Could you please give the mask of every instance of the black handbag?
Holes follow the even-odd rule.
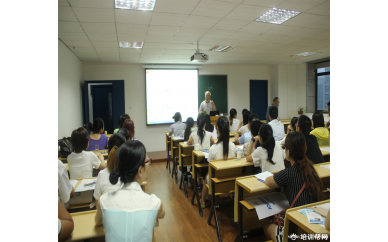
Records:
[[[65,137],[62,139],[58,140],[58,144],[60,148],[60,152],[59,150],[60,156],[62,158],[66,158],[74,151],[72,145],[70,141],[70,137]]]

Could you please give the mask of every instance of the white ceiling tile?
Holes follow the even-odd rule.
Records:
[[[101,62],[101,60],[100,59],[96,57],[97,58],[93,58],[83,57],[85,58],[81,58],[79,59],[83,62],[93,62],[91,63]]]
[[[100,53],[102,52],[97,52],[100,58],[100,59],[107,58],[120,58],[120,56],[118,52],[116,53],[108,53],[104,52]]]
[[[80,58],[99,58],[99,57],[96,52],[92,53],[76,53],[76,55]]]
[[[245,20],[249,20],[253,21],[271,9],[272,8],[256,6],[248,5],[243,5],[241,4],[233,10],[227,15],[226,14],[226,18],[231,18]]]
[[[275,26],[274,24],[264,23],[254,21],[250,21],[250,23],[245,26],[238,31],[245,32],[256,33],[258,34],[266,32],[274,28]]]
[[[169,42],[174,43],[180,43],[187,44],[196,42],[198,39],[197,37],[193,36],[174,36],[174,38]]]
[[[73,48],[75,49],[71,48],[71,50],[75,53],[95,53],[96,55],[96,51],[94,47],[89,47],[85,48]]]
[[[61,21],[72,21],[76,22],[78,21],[76,17],[73,12],[72,8],[70,7],[58,6],[58,20]]]
[[[172,43],[168,45],[167,48],[168,49],[196,49],[196,45],[194,44],[174,44]]]
[[[143,35],[135,35],[123,34],[119,34],[117,35],[118,41],[138,42],[144,42],[145,38],[145,34]]]
[[[80,22],[70,22],[58,21],[58,31],[61,32],[80,33],[84,33],[83,29],[82,28],[79,23]]]
[[[297,42],[292,43],[292,45],[297,46],[307,46],[318,42],[321,40],[317,39],[305,38],[304,39],[296,41]]]
[[[268,42],[258,41],[253,41],[249,42],[245,42],[239,46],[243,47],[247,48],[245,47],[255,48],[263,45],[267,43]]]
[[[115,34],[96,34],[90,33],[86,35],[89,37],[90,41],[118,41],[117,39],[117,35]]]
[[[214,0],[217,1],[225,2],[236,3],[241,3],[245,0]]]
[[[217,24],[212,27],[214,29],[235,30],[239,30],[251,22],[253,20],[242,20],[238,19],[222,18]]]
[[[212,28],[205,34],[201,37],[210,38],[226,38],[235,33],[237,32],[233,30],[224,30],[216,29]]]
[[[160,55],[159,58],[160,59],[174,59],[179,58],[182,56],[178,54],[179,55],[175,54],[166,54],[164,53]]]
[[[168,44],[171,40],[173,37],[172,35],[166,36],[168,35],[147,35],[145,38],[145,42],[150,43],[161,43],[165,44],[164,43]]]
[[[188,14],[183,14],[163,13],[154,13],[152,16],[152,18],[150,24],[152,25],[156,25],[175,26],[181,26],[189,16]]]
[[[143,49],[151,49],[158,48],[156,49],[161,48],[166,48],[168,45],[168,43],[150,43],[146,41],[143,46]]]
[[[118,48],[119,44],[118,42],[94,42],[96,41],[92,42],[93,46],[96,48]]]
[[[283,44],[291,44],[295,42],[299,41],[303,38],[301,37],[285,36],[279,36],[279,37],[271,41],[272,43]]]
[[[216,24],[221,18],[217,17],[200,16],[190,15],[186,21],[183,25],[184,27],[203,28],[210,28]]]
[[[181,37],[185,36],[189,36],[200,37],[204,34],[210,29],[208,28],[195,28],[181,27],[177,33],[176,32],[176,36],[181,36]]]
[[[140,56],[140,58],[156,59],[162,54],[160,53],[144,53],[142,52]]]
[[[212,44],[212,45],[207,44],[203,44],[200,42],[199,44],[199,48],[201,51],[202,52],[210,49],[214,47],[216,45]],[[192,49],[193,47],[193,49],[197,49],[197,45],[193,45]]]
[[[246,0],[241,3],[241,4],[248,5],[253,5],[267,7],[271,7],[271,8],[275,7],[281,3],[285,2],[285,0]]]
[[[107,23],[113,23],[115,22],[113,9],[107,9],[87,8],[79,8],[73,7],[74,12],[80,22],[86,22]]]
[[[206,1],[201,1],[191,13],[193,15],[205,16],[216,17],[223,17],[235,8],[239,4],[233,3],[224,2],[218,1],[214,1],[208,0]]]
[[[58,0],[58,6],[70,6],[68,2],[66,1],[68,0]]]
[[[68,0],[72,7],[87,8],[106,8],[113,9],[114,7],[114,0]]]
[[[149,24],[153,13],[152,11],[140,11],[132,10],[118,9],[113,10],[115,11],[116,23],[124,23],[143,24]]]
[[[302,29],[303,28],[298,27],[288,26],[274,25],[273,28],[265,32],[265,34],[278,35],[282,35],[282,36],[290,34]]]
[[[128,63],[138,63],[140,62],[136,59],[131,59],[121,58],[121,62]]]
[[[281,9],[292,10],[302,12],[306,12],[306,11],[315,7],[319,5],[325,1],[326,0],[288,0],[276,6],[277,8]]]
[[[117,47],[115,48],[95,48],[98,54],[103,54],[104,52],[104,54],[108,53],[117,54],[119,53],[119,48]]]
[[[326,16],[320,15],[316,15],[305,13],[301,13],[295,17],[281,24],[284,26],[306,27],[309,25],[313,24],[326,18],[328,17]]]
[[[200,46],[201,44],[208,45],[219,45],[219,41],[220,42],[224,39],[222,38],[200,38],[199,40]]]
[[[65,44],[70,48],[74,47],[76,48],[83,47],[81,48],[88,47],[93,47],[93,46],[89,40],[85,41],[72,41],[68,40],[70,41],[64,41]]]
[[[329,16],[324,19],[313,24],[306,26],[309,28],[321,29],[328,30],[330,29],[330,18]]]
[[[311,38],[319,33],[324,32],[323,30],[319,29],[313,29],[305,28],[301,28],[301,29],[294,31],[290,33],[287,33],[287,36],[291,36],[307,38]]]
[[[189,14],[190,14],[195,7],[199,2],[201,0],[157,0],[154,8],[154,12],[174,13]]]
[[[128,54],[141,54],[142,49],[140,48],[119,48],[120,54],[120,56],[124,56]]]
[[[247,40],[246,41],[252,40],[252,38],[259,35],[260,34],[255,33],[243,32],[239,31],[235,33],[226,38],[227,39]]]
[[[314,35],[309,38],[324,39],[330,39],[330,30],[326,30],[326,31],[321,32]]]
[[[166,49],[164,48],[158,48],[150,49],[146,48],[148,49],[143,49],[141,53],[144,54],[150,54],[161,53]]]
[[[179,29],[179,27],[175,26],[156,26],[150,25],[147,34],[154,35],[164,35],[171,36],[171,37],[177,33]]]
[[[149,25],[147,24],[132,24],[116,23],[117,33],[120,34],[142,34],[147,33]]]
[[[114,63],[119,62],[121,61],[119,57],[100,57],[100,58],[102,62],[107,62]]]
[[[330,52],[330,46],[325,47],[316,49],[313,49],[314,52],[322,52],[320,53],[325,52]]]
[[[330,1],[326,1],[321,4],[307,11],[307,13],[323,15],[330,15]]]
[[[280,37],[277,35],[264,34],[266,33],[259,35],[252,38],[251,41],[259,41],[266,42],[274,40],[274,39],[278,39]]]
[[[84,33],[74,33],[58,32],[58,37],[63,41],[69,40],[82,41],[87,41],[89,40],[87,35]]]
[[[239,40],[231,39],[225,39],[221,41],[217,44],[219,45],[228,46],[240,46],[247,41],[243,40]]]
[[[87,34],[91,33],[110,34],[116,34],[115,24],[113,23],[89,23],[81,22],[81,24],[83,28]]]
[[[311,47],[315,48],[319,48],[326,47],[330,46],[330,39],[325,39],[327,40],[323,40],[309,45],[306,47],[313,48]]]
[[[162,52],[168,54],[180,54],[178,55],[186,54],[184,55],[188,54],[192,54],[194,53],[193,50],[189,49],[190,50],[178,49],[166,49]]]
[[[135,60],[139,59],[139,58],[141,54],[139,53],[120,53],[120,58],[129,59],[135,59]]]

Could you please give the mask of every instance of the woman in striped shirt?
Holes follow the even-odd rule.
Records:
[[[284,187],[285,194],[290,204],[292,203],[306,181],[306,186],[294,205],[296,207],[316,202],[321,200],[323,187],[322,183],[318,175],[313,166],[313,163],[307,157],[305,153],[307,149],[305,138],[303,134],[299,132],[293,132],[288,134],[285,143],[285,147],[286,159],[291,162],[291,167],[283,170],[266,179],[266,185],[270,187]],[[267,238],[273,241],[282,241],[283,233],[283,227],[279,228],[276,224],[270,223],[263,226]]]

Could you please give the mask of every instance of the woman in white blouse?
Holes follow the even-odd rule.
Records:
[[[284,164],[285,154],[281,146],[279,141],[275,142],[273,135],[272,127],[268,124],[259,125],[260,120],[253,120],[250,125],[251,129],[252,140],[249,146],[246,159],[249,162],[253,162],[254,166],[253,172],[258,173],[261,167],[261,172],[267,171],[271,172],[283,170],[285,168]],[[253,149],[256,148],[256,150]]]
[[[103,194],[97,202],[97,211],[95,221],[97,225],[103,224],[105,228],[105,237],[106,241],[152,241],[153,230],[156,220],[164,218],[165,214],[161,200],[153,194],[149,195],[143,191],[140,184],[148,179],[148,163],[146,155],[146,150],[143,144],[138,141],[131,140],[126,142],[119,148],[117,158],[117,168],[111,171],[109,179],[113,186],[120,180],[123,185],[121,189]]]
[[[237,113],[236,109],[232,108],[230,111],[229,122],[230,128],[230,132],[232,132],[237,131],[238,125],[239,127],[240,120],[237,119]]]
[[[117,152],[119,148],[122,144],[126,142],[126,138],[121,135],[117,133],[111,136],[108,142],[108,153],[107,168],[99,172],[96,182],[94,193],[95,200],[99,200],[101,196],[105,193],[110,191],[114,191],[119,189],[121,185],[120,180],[117,184],[113,185],[112,185],[109,180],[110,173],[116,168]]]
[[[205,131],[206,122],[205,120],[205,116],[202,112],[198,115],[197,122],[198,128],[197,133],[191,133],[191,134],[187,142],[187,145],[199,144],[199,149],[210,149],[210,148],[214,143],[213,136],[212,138],[212,133]]]

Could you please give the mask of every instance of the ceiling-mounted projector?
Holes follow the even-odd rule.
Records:
[[[197,41],[197,49],[193,56],[191,56],[191,62],[207,62],[209,60],[209,56],[207,54],[201,53],[200,54],[199,45],[199,41]]]

